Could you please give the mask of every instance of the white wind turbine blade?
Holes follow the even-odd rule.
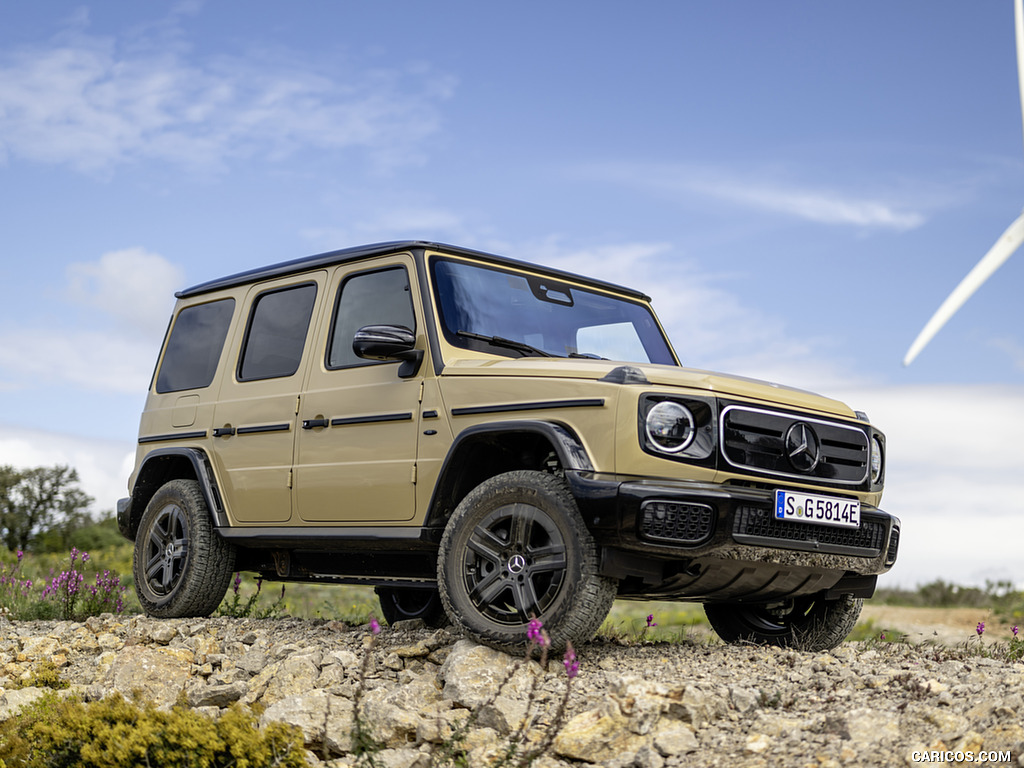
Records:
[[[984,257],[975,266],[947,298],[922,330],[911,346],[903,360],[903,365],[908,366],[952,316],[973,294],[1019,247],[1024,239],[1024,212],[1005,231]],[[1014,0],[1015,36],[1022,122],[1024,127],[1024,0]]]
[[[952,316],[971,296],[1019,247],[1024,240],[1024,212],[1006,230],[988,252],[976,265],[946,299],[929,321],[912,344],[903,361],[904,366],[909,365]]]

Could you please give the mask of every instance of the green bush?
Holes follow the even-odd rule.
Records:
[[[0,724],[0,766],[24,766],[28,768],[134,768],[138,766],[158,766],[171,768],[304,768],[307,764],[299,730],[281,723],[272,723],[262,729],[257,728],[256,715],[248,709],[235,704],[216,721],[182,706],[159,712],[152,704],[140,705],[116,695],[97,702],[87,703],[49,693]]]

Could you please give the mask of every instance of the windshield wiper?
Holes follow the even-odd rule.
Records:
[[[514,350],[523,353],[523,355],[531,355],[545,357],[555,357],[557,356],[523,342],[518,341],[498,336],[488,336],[481,334],[460,330],[455,332],[457,336],[483,341],[494,346],[502,347]]]

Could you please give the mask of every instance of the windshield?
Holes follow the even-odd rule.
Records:
[[[644,304],[566,284],[540,275],[526,275],[494,267],[435,258],[432,264],[437,303],[446,340],[454,346],[513,357],[532,356],[585,357],[619,361],[676,365],[674,357],[650,310]]]

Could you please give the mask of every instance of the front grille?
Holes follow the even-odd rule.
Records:
[[[679,503],[663,501],[648,501],[642,506],[640,525],[640,533],[644,538],[690,544],[698,544],[710,538],[714,528],[715,513],[711,507],[704,505]]]
[[[890,566],[894,564],[897,558],[900,534],[900,528],[895,526],[894,526],[891,532],[885,560],[885,565]]]
[[[786,413],[730,404],[723,410],[721,420],[721,449],[726,462],[738,469],[804,481],[811,479],[836,485],[858,485],[867,481],[870,457],[869,441],[865,430],[852,425]]]
[[[776,519],[768,507],[742,506],[736,512],[733,533],[734,539],[742,543],[759,544],[776,547],[818,551],[828,553],[875,557],[881,552],[886,532],[886,523],[874,518],[862,517],[860,528],[855,529],[809,524]]]

